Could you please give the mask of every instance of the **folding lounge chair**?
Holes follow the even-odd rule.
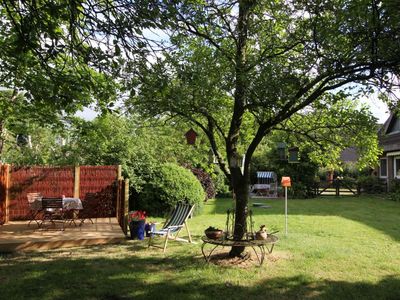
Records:
[[[171,239],[179,241],[188,242],[192,243],[190,232],[187,224],[187,220],[192,213],[194,208],[194,205],[178,203],[174,209],[172,213],[170,218],[165,222],[165,224],[161,230],[151,231],[150,235],[148,247],[153,246],[160,247],[152,244],[154,236],[165,236],[164,246],[159,248],[163,248],[163,252],[167,251],[166,250],[168,239]],[[185,226],[188,236],[189,240],[178,238],[179,231]]]

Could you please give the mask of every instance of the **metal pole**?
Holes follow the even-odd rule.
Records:
[[[287,212],[288,214],[287,203],[287,187],[285,187],[285,235],[287,235],[288,231],[288,219]]]

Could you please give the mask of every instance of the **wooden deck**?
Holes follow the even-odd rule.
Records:
[[[10,222],[4,225],[0,226],[0,252],[26,251],[63,248],[112,243],[118,243],[124,241],[126,238],[121,228],[118,223],[116,218],[100,218],[93,219],[94,225],[87,221],[81,226],[67,225],[63,232],[58,228],[38,229],[37,225],[33,223],[28,227],[28,221],[16,221]]]

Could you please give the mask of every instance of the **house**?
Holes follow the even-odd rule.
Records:
[[[400,178],[400,119],[395,113],[391,113],[387,120],[380,129],[378,133],[379,143],[383,149],[383,153],[380,159],[378,170],[378,175],[381,179],[385,179],[388,185],[390,180],[396,178]]]

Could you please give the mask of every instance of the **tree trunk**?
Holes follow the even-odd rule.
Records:
[[[240,131],[245,111],[246,93],[248,86],[246,59],[246,50],[248,39],[249,14],[252,6],[257,2],[253,0],[241,0],[239,4],[237,31],[237,42],[235,62],[235,87],[234,100],[235,98],[233,113],[227,141],[226,149],[231,175],[231,183],[233,190],[236,205],[235,210],[234,239],[241,240],[247,230],[246,226],[248,197],[248,190],[249,178],[247,170],[242,175],[241,166],[236,159],[239,157],[238,146]],[[230,257],[239,256],[244,252],[244,247],[232,247],[230,253]]]
[[[247,231],[248,199],[249,195],[248,193],[249,179],[242,175],[240,167],[231,168],[231,173],[232,183],[235,200],[235,214],[234,235],[234,240],[241,240]],[[241,246],[239,247],[232,247],[232,248],[229,254],[232,257],[241,257],[245,247]]]

